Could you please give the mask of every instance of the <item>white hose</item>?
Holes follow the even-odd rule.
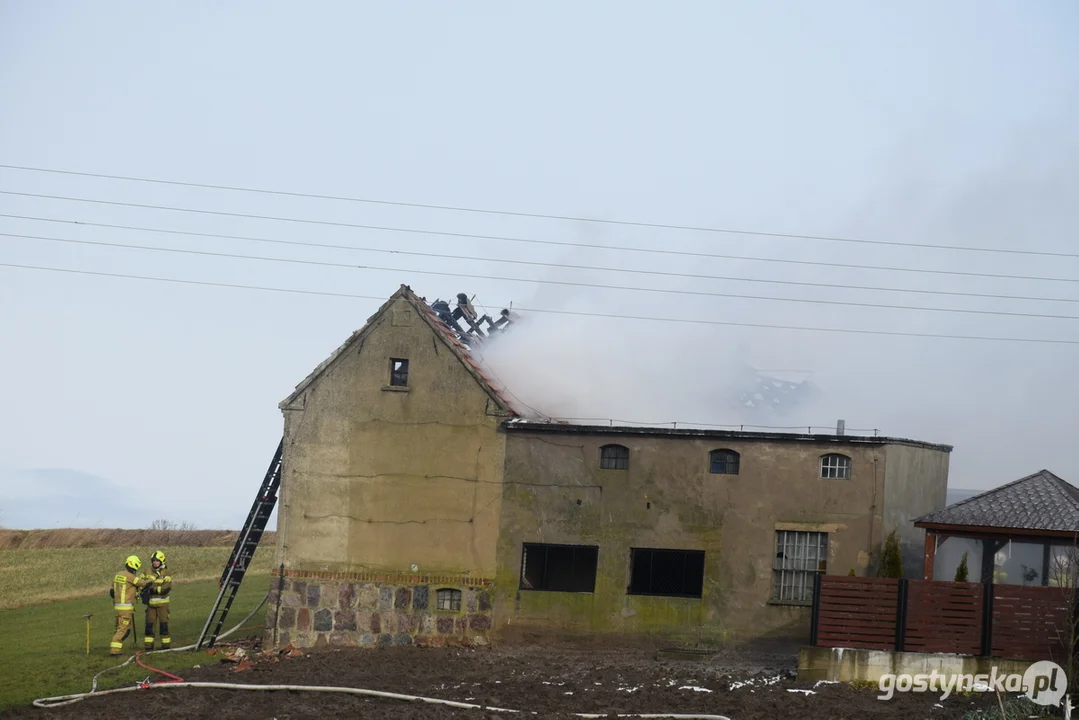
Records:
[[[133,655],[122,664],[106,668],[93,677],[91,692],[35,699],[32,704],[36,708],[50,708],[73,704],[91,696],[100,696],[151,688],[192,687],[237,690],[332,692],[438,704],[464,709],[482,709],[495,712],[518,713],[522,711],[460,702],[442,699],[349,687],[286,685],[263,685],[185,681],[156,684],[142,683],[134,686],[97,691],[97,678],[103,673],[126,666],[137,656]],[[668,718],[676,720],[731,720],[725,716],[698,714],[619,714],[618,717],[650,718]],[[217,636],[221,640],[239,629],[260,610],[270,595],[267,595],[251,613],[230,630]],[[195,649],[197,643],[188,646],[144,652],[144,655]],[[591,718],[603,718],[610,716],[606,713],[573,713],[574,717]]]
[[[139,685],[91,693],[75,694],[37,700],[33,703],[35,707],[48,708],[79,701],[92,694],[96,696],[147,689],[191,687],[234,690],[328,692],[377,697],[434,704],[439,704],[462,709],[476,709],[508,713],[519,713],[523,711],[427,697],[349,687],[289,685],[265,685],[207,682],[189,682],[185,681],[148,685]],[[656,714],[629,714],[618,714],[618,717],[649,718],[669,718],[679,720],[731,720],[727,717],[719,715],[662,713]],[[609,713],[572,713],[575,717],[590,718],[602,718],[609,717]],[[539,714],[533,710],[531,714]]]

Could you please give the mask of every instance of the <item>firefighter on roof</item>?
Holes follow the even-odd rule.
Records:
[[[165,554],[160,550],[154,552],[151,558],[152,573],[143,576],[149,583],[144,591],[147,605],[144,639],[144,650],[152,650],[154,645],[154,631],[156,622],[160,631],[161,649],[169,649],[171,645],[168,622],[169,608],[169,594],[171,590],[172,579],[167,570]]]
[[[135,554],[126,558],[123,572],[119,573],[114,576],[110,594],[113,600],[116,622],[116,628],[110,644],[110,655],[120,655],[124,641],[130,633],[134,614],[134,604],[140,592],[149,582],[137,575],[141,565],[141,561]]]

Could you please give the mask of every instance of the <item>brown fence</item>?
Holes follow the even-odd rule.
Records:
[[[1022,659],[1063,659],[1077,618],[1076,604],[1071,590],[1060,588],[836,576],[817,576],[814,589],[811,643],[816,646],[872,649],[1003,657]]]

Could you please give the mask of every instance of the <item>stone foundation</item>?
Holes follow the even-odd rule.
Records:
[[[284,647],[290,644],[299,648],[334,646],[384,647],[394,645],[445,646],[487,645],[492,623],[490,580],[470,577],[438,576],[394,576],[359,573],[320,573],[286,570],[283,581],[278,572],[273,573],[265,625],[264,642],[265,647]],[[438,609],[437,597],[440,590],[459,591],[459,609]]]

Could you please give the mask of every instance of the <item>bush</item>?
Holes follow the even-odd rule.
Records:
[[[967,559],[968,553],[964,552],[961,557],[961,561],[956,571],[954,579],[955,582],[968,582],[968,570]]]
[[[879,568],[876,574],[877,577],[892,578],[903,578],[902,559],[897,534],[897,530],[893,530],[887,537],[883,549]]]
[[[854,569],[852,568],[851,568],[848,573],[848,576],[855,576],[856,574]]]

